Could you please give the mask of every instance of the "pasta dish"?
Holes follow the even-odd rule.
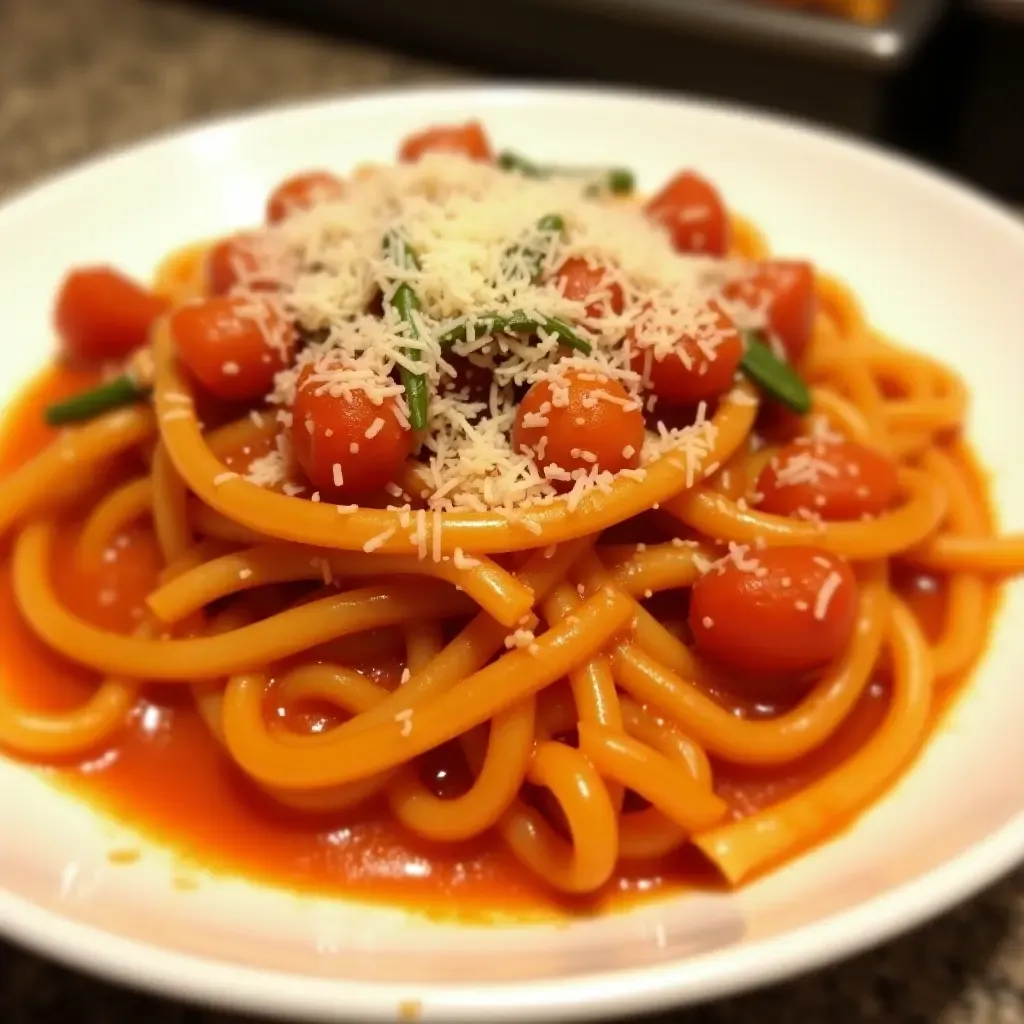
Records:
[[[201,861],[299,888],[425,904],[443,895],[462,907],[595,906],[621,892],[660,892],[684,882],[739,886],[836,834],[881,796],[914,759],[983,649],[1001,579],[1024,568],[1024,538],[997,534],[982,478],[963,434],[968,395],[954,370],[873,330],[851,291],[803,259],[772,257],[756,227],[727,208],[715,185],[688,169],[643,200],[628,169],[548,166],[514,152],[495,153],[482,126],[432,127],[405,140],[394,165],[299,173],[271,193],[263,224],[170,253],[150,288],[106,265],[71,268],[54,301],[60,356],[11,406],[2,440],[0,746]]]

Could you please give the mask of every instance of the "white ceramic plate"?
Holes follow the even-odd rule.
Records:
[[[78,966],[168,994],[301,1020],[392,1019],[411,1000],[427,1019],[510,1020],[603,1016],[710,998],[814,967],[891,936],[967,896],[1024,857],[1024,686],[1024,587],[1014,586],[1003,606],[993,641],[969,695],[908,777],[848,834],[733,897],[682,897],[617,917],[541,927],[466,929],[427,923],[398,913],[260,889],[241,881],[202,877],[195,893],[174,888],[174,858],[146,843],[138,865],[111,867],[106,855],[126,834],[19,766],[0,760],[0,927],[8,936]],[[993,474],[1004,527],[1024,529],[1024,463],[1019,458],[1020,382],[1024,377],[1023,230],[1012,217],[946,180],[862,145],[761,116],[693,103],[618,93],[527,88],[404,92],[305,105],[202,127],[111,156],[46,183],[0,209],[0,323],[0,399],[5,400],[47,358],[49,310],[55,287],[68,264],[107,259],[144,276],[172,246],[258,220],[268,188],[295,169],[391,158],[402,135],[427,123],[482,118],[497,142],[551,161],[633,164],[648,189],[682,166],[699,167],[720,185],[729,203],[757,220],[780,252],[807,255],[855,285],[877,325],[963,371],[976,397],[970,430]]]

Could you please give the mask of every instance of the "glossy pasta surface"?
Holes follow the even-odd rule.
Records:
[[[57,302],[61,356],[9,412],[1,445],[0,752],[50,768],[87,797],[210,865],[282,884],[467,914],[591,909],[687,885],[740,886],[846,828],[906,771],[983,650],[1001,579],[1024,569],[1024,537],[999,535],[963,427],[969,397],[954,370],[875,332],[851,291],[805,261],[773,259],[755,227],[727,209],[712,185],[685,171],[645,204],[621,195],[622,171],[557,185],[558,174],[494,156],[479,125],[430,130],[405,142],[396,176],[367,168],[346,179],[320,170],[285,182],[268,200],[268,226],[169,255],[150,290],[94,268],[70,279]],[[371,256],[359,249],[361,187],[395,217]],[[509,194],[477,237],[451,238],[463,206]],[[663,260],[638,255],[647,233],[665,249]],[[446,263],[454,251],[481,273],[479,281]],[[452,299],[476,287],[492,306]],[[509,240],[490,252],[486,231]]]

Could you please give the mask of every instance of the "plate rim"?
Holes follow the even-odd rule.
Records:
[[[534,981],[467,986],[422,984],[411,986],[330,979],[259,969],[185,953],[130,938],[43,908],[0,885],[0,935],[42,956],[118,984],[170,998],[284,1020],[319,1021],[346,1019],[393,1020],[402,1003],[420,1003],[424,1020],[519,1021],[526,1010],[539,1020],[584,1020],[695,1004],[733,995],[817,969],[879,945],[942,914],[1004,876],[1024,859],[1024,809],[960,855],[901,885],[857,905],[795,929],[742,944],[724,955],[718,951],[651,965]],[[74,186],[76,180],[162,148],[248,128],[254,124],[344,107],[386,107],[414,96],[417,104],[444,103],[462,97],[479,108],[536,104],[545,100],[564,103],[628,103],[680,108],[731,120],[750,121],[814,140],[904,175],[910,174],[1001,231],[1011,233],[1024,252],[1024,224],[998,199],[946,172],[848,133],[756,108],[663,91],[522,80],[400,87],[338,93],[264,106],[189,122],[87,156],[0,196],[0,231],[6,218],[25,214],[51,190]]]
[[[170,999],[258,1017],[313,1023],[343,1020],[393,1021],[405,1003],[420,1007],[419,1020],[461,1022],[491,1021],[521,1024],[523,1011],[538,1021],[588,1021],[688,1007],[738,995],[809,973],[877,947],[947,912],[1006,875],[1024,857],[1024,816],[1022,812],[969,851],[976,870],[968,872],[958,858],[949,861],[897,889],[792,931],[740,945],[723,957],[720,951],[643,967],[584,974],[562,979],[467,986],[422,984],[402,985],[306,977],[185,954],[64,917],[0,888],[0,936],[37,954],[111,983]],[[352,1010],[339,1013],[338,1007],[353,1004]]]

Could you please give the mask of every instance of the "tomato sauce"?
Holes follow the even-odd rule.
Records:
[[[78,763],[38,766],[55,783],[180,854],[183,862],[289,889],[397,904],[436,916],[477,919],[508,913],[520,917],[618,906],[685,887],[720,885],[712,869],[692,849],[656,863],[627,866],[598,894],[580,902],[553,897],[491,836],[452,846],[432,845],[407,833],[389,817],[385,806],[369,805],[344,814],[312,816],[281,808],[251,784],[212,738],[194,707],[187,685],[152,685],[114,746]],[[75,523],[62,531],[57,587],[63,600],[79,614],[106,628],[127,632],[136,626],[159,569],[158,553],[145,524],[119,537],[98,568],[82,571],[74,563]],[[72,708],[87,699],[99,681],[97,675],[54,654],[20,619],[13,596],[8,543],[0,554],[0,697],[40,711]],[[715,764],[716,788],[741,817],[791,794],[850,755],[869,737],[887,711],[888,687],[882,671],[829,744],[794,764],[770,770]],[[44,405],[91,382],[84,374],[54,370],[40,378],[11,409],[0,433],[0,474],[8,472],[40,449],[53,434],[41,422]],[[944,595],[939,580],[903,572],[896,582],[929,633],[936,634],[943,613]],[[422,759],[422,771],[438,792],[461,788],[464,770],[447,747]],[[317,708],[293,709],[293,722],[318,730],[330,724],[330,715]],[[122,845],[110,852],[111,864],[131,865],[139,853]],[[768,715],[780,709],[749,706],[735,709],[745,715]],[[104,476],[96,488],[109,487],[113,478]],[[268,714],[281,716],[269,699]],[[975,473],[980,494],[984,483]]]

